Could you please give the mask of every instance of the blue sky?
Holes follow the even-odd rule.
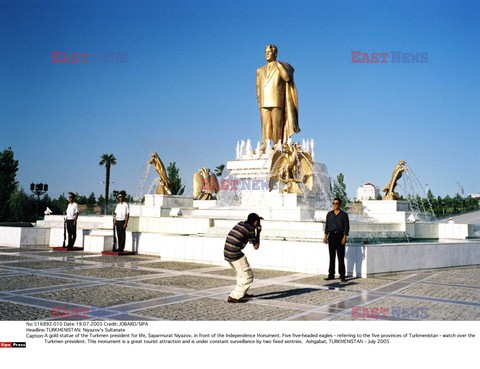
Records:
[[[436,195],[456,194],[459,181],[468,193],[480,193],[479,145],[480,133],[480,7],[478,2],[469,1],[109,1],[100,3],[87,1],[0,1],[0,150],[11,146],[20,164],[18,179],[25,189],[31,181],[49,183],[51,197],[70,191],[103,193],[104,168],[97,164],[102,153],[114,153],[119,163],[112,168],[113,189],[125,189],[132,194],[136,193],[145,162],[152,151],[157,151],[165,164],[175,160],[189,192],[194,171],[203,166],[212,168],[235,158],[236,140],[251,138],[255,142],[260,139],[260,121],[255,92],[255,70],[264,64],[264,46],[271,43],[278,45],[278,59],[289,62],[294,68],[299,98],[299,123],[302,131],[293,139],[314,138],[316,142],[316,160],[326,164],[331,177],[344,172],[349,196],[354,197],[357,186],[369,181],[383,188],[397,162],[402,159]],[[353,64],[351,51],[366,52],[428,52],[428,63],[403,64],[399,63]],[[128,53],[128,62],[118,63],[52,63],[51,51],[98,53]]]

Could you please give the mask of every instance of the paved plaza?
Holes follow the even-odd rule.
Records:
[[[249,292],[255,296],[245,303],[237,304],[227,303],[226,298],[235,285],[235,276],[231,268],[194,263],[164,261],[158,257],[141,255],[127,256],[106,256],[78,251],[72,252],[54,252],[45,247],[14,248],[0,247],[0,320],[52,320],[52,306],[70,311],[74,308],[85,308],[87,317],[78,319],[149,320],[384,320],[480,320],[480,266],[474,266],[382,275],[366,279],[348,278],[346,283],[324,280],[325,275],[314,275],[292,272],[254,269],[255,282]],[[374,313],[382,309],[390,309],[382,318]]]

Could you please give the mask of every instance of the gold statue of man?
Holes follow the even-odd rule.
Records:
[[[300,131],[298,124],[298,102],[297,93],[293,78],[294,68],[287,63],[276,60],[277,54],[277,47],[274,45],[267,45],[265,51],[265,56],[267,64],[257,69],[256,76],[256,88],[258,104],[260,110],[262,130],[262,152],[265,152],[266,140],[272,140],[274,144],[280,141],[284,144],[292,135]]]

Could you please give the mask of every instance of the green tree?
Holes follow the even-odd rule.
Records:
[[[37,201],[38,207],[39,207],[38,212],[40,218],[43,218],[44,216],[44,212],[46,211],[47,207],[51,210],[52,206],[52,200],[48,194],[47,193],[43,195],[43,197],[39,200],[41,201]]]
[[[27,194],[24,189],[21,187],[14,191],[11,197],[10,216],[9,220],[15,222],[35,222],[37,214],[42,218],[47,207],[51,210],[53,214],[60,215],[64,214],[68,204],[68,201],[64,195],[60,195],[58,199],[51,199],[46,193],[39,201],[36,196],[32,194]]]
[[[36,219],[37,199],[32,195],[28,195],[21,187],[13,192],[11,196],[10,208],[9,221],[16,222],[34,222]]]
[[[96,202],[96,198],[94,193],[92,192],[86,200],[87,209],[91,211],[93,211]]]
[[[168,165],[167,170],[167,175],[170,182],[171,187],[171,191],[173,195],[182,195],[184,192],[185,186],[182,186],[182,182],[181,178],[179,174],[179,168],[176,167],[176,163],[172,162]]]
[[[110,170],[112,165],[116,165],[117,161],[116,157],[112,154],[103,154],[99,163],[100,166],[105,166],[106,171],[105,184],[105,201],[104,214],[108,213],[107,212],[109,196],[110,178]]]
[[[100,208],[103,208],[105,204],[105,197],[104,199],[103,195],[99,195],[97,202],[98,206],[100,206]]]
[[[225,168],[225,164],[221,164],[215,168],[214,172],[217,177],[221,177],[224,169]]]
[[[476,198],[474,198],[469,195],[465,200],[468,211],[476,210],[480,208],[480,199]]]
[[[18,183],[16,180],[16,174],[18,170],[18,160],[14,160],[14,154],[11,148],[9,147],[0,153],[0,222],[9,220],[10,214],[10,209],[11,197],[14,192],[18,187]]]
[[[453,204],[453,200],[448,194],[443,200],[444,203],[445,215],[448,215],[453,213],[453,208],[454,208]]]
[[[54,206],[50,209],[52,210],[54,214],[57,214],[60,215],[65,213],[69,202],[68,200],[64,194],[62,194],[56,199],[52,200],[52,206]]]
[[[423,205],[426,211],[432,214],[432,209],[435,216],[446,217],[453,215],[476,210],[480,210],[480,205],[478,199],[472,198],[471,196],[463,197],[457,193],[454,198],[447,195],[443,198],[440,196],[434,197],[433,193],[429,190],[426,198],[422,199]]]
[[[87,203],[87,197],[83,195],[78,195],[80,194],[76,193],[75,202],[77,202],[78,205],[86,205]]]
[[[348,201],[346,190],[346,186],[344,182],[345,177],[343,173],[341,173],[337,175],[337,179],[334,185],[333,189],[334,197],[339,197],[342,201],[342,205],[344,206]]]

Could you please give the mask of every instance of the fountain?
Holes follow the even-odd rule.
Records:
[[[149,162],[150,161],[146,161],[143,167],[143,169],[141,173],[138,187],[135,196],[134,195],[135,204],[141,204],[142,202],[143,197],[145,194],[145,188],[147,180],[150,170],[151,166]],[[151,192],[146,192],[149,193]]]
[[[183,260],[223,264],[221,252],[225,236],[234,224],[253,210],[263,216],[262,252],[249,255],[252,264],[257,267],[316,273],[326,273],[328,250],[322,244],[324,220],[332,199],[331,180],[324,164],[304,159],[313,157],[313,143],[310,139],[300,143],[290,142],[278,145],[271,149],[268,141],[263,153],[252,149],[251,140],[242,140],[236,144],[235,160],[228,161],[221,179],[216,200],[195,200],[191,197],[182,196],[184,204],[179,206],[182,217],[171,217],[171,195],[152,195],[151,207],[143,205],[136,208],[132,206],[134,225],[130,228],[132,238],[139,240],[140,250],[148,254],[160,255],[167,260]],[[466,265],[480,262],[480,243],[467,240],[474,235],[472,225],[452,224],[440,224],[429,218],[421,218],[427,215],[422,207],[415,209],[412,200],[370,200],[364,202],[364,213],[350,214],[351,230],[346,254],[348,275],[365,277],[379,273],[459,265]],[[422,188],[417,176],[403,162],[405,183],[408,188]],[[299,169],[306,162],[311,170],[311,177]],[[287,160],[293,149],[297,150],[293,161]],[[299,188],[288,186],[289,181],[295,181]],[[162,205],[157,201],[157,197],[163,197]],[[285,160],[278,159],[286,153]],[[156,209],[156,215],[152,215],[152,209]],[[414,223],[408,220],[414,215]],[[272,178],[277,181],[272,187]]]

